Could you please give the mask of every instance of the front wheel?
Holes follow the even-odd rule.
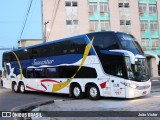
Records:
[[[15,93],[19,92],[18,86],[15,81],[14,83],[13,81],[12,86],[12,91],[17,92]]]
[[[76,84],[72,86],[71,87],[71,94],[73,98],[78,99],[82,98],[83,96],[83,95],[80,85]]]
[[[19,88],[19,89],[21,93],[25,93],[26,92],[24,83],[20,83]]]
[[[100,97],[100,93],[98,87],[95,85],[93,84],[89,86],[87,93],[89,98],[93,100],[98,100]]]
[[[3,88],[3,82],[4,81],[0,80],[1,85]]]

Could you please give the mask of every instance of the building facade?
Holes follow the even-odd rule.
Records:
[[[24,47],[26,47],[38,44],[42,43],[42,39],[22,39],[18,41],[18,46],[19,48]]]
[[[58,39],[71,36],[87,33],[97,31],[119,31],[133,34],[141,45],[144,51],[156,54],[160,57],[160,0],[43,0],[43,22],[49,21],[44,27],[45,31],[46,41],[49,41]],[[157,71],[157,67],[152,62],[151,69],[152,69]],[[152,61],[154,60],[149,60]]]

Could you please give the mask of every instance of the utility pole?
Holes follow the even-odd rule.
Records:
[[[44,42],[46,42],[46,39],[47,31],[46,28],[47,30],[47,25],[49,22],[50,21],[46,21],[44,24]]]

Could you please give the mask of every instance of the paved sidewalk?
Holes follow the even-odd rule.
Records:
[[[90,100],[86,99],[76,100],[58,101],[56,101],[52,104],[41,106],[33,110],[34,111],[73,111],[73,115],[74,113],[74,111],[97,111],[97,113],[95,112],[92,113],[95,114],[101,114],[100,111],[126,111],[122,114],[127,114],[127,111],[139,111],[140,112],[147,111],[151,111],[155,112],[156,111],[160,111],[160,92],[152,92],[152,93],[146,96],[134,99],[127,99],[109,98],[102,98],[101,100],[95,101]],[[65,117],[55,117],[49,118],[45,117],[47,118],[31,118],[34,120],[67,120],[76,120],[77,118],[71,117],[73,118]],[[90,120],[91,119],[100,120],[107,119],[103,117],[84,117],[82,118],[78,117],[79,120],[80,119]],[[145,117],[145,119],[153,119],[151,120],[158,119],[156,120],[160,119],[160,117]],[[118,120],[122,119],[125,120],[126,118],[126,117],[118,118],[114,117],[109,117],[110,119],[114,119]],[[142,117],[132,117],[128,118],[129,116],[127,118],[130,119],[135,119],[142,120]],[[107,118],[108,119],[108,116]]]

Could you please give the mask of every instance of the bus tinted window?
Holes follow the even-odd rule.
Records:
[[[140,46],[133,36],[132,36],[128,34],[121,33],[117,33],[117,35],[121,44],[122,48],[122,49],[130,51],[135,54],[143,54],[143,52]]]
[[[29,78],[71,78],[77,71],[79,67],[80,66],[58,66],[60,67],[56,67],[42,68],[36,68],[28,69],[24,69],[23,72],[24,77]],[[96,70],[93,68],[83,66],[78,72],[75,77],[76,78],[96,78],[97,76]]]
[[[15,55],[16,54],[19,60],[25,60],[30,59],[41,58],[53,56],[57,56],[69,54],[84,54],[84,51],[87,44],[86,43],[84,39],[82,38],[78,38],[76,39],[72,39],[60,42],[48,44],[49,45],[44,45],[31,48],[25,48],[24,50],[14,51]],[[10,53],[5,53],[4,55],[4,61],[9,62],[16,61],[16,58],[14,54],[13,53],[13,52],[8,52]],[[6,55],[8,58],[5,57]]]
[[[102,32],[100,33],[94,33],[88,34],[88,36],[90,39],[91,40],[94,36],[94,40],[93,44],[95,48],[95,49],[100,50],[104,49],[102,50],[120,49],[119,48],[119,46],[116,40],[116,36],[115,38],[114,33],[110,32]]]
[[[100,60],[102,64],[103,68],[105,72],[105,73],[115,76],[124,78],[128,78],[127,77],[125,69],[124,59],[123,56],[117,55],[102,54],[100,56],[101,59]]]

